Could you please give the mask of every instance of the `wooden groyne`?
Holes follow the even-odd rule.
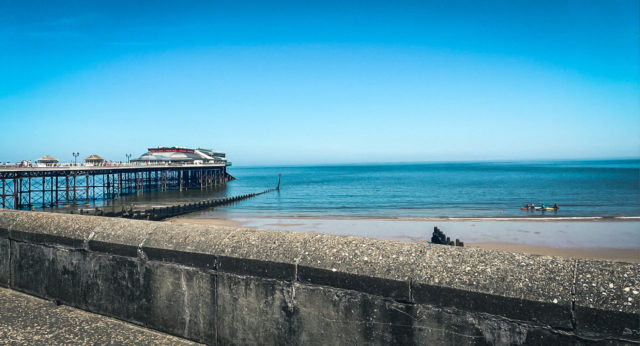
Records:
[[[79,214],[111,217],[117,217],[142,220],[152,220],[157,221],[210,208],[233,203],[277,190],[277,188],[271,188],[258,193],[253,193],[216,199],[211,199],[195,202],[143,209],[135,209],[132,207],[127,208],[123,207],[120,211],[108,208],[97,208],[85,211],[81,208],[78,212]],[[69,213],[74,214],[73,209]]]

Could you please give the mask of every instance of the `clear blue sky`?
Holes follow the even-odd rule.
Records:
[[[289,2],[191,1],[0,1],[0,161],[33,160],[46,153],[68,161],[75,150],[83,157],[96,152],[109,160],[125,160],[125,153],[140,155],[150,146],[169,145],[212,147],[228,152],[231,161],[239,165],[411,161],[508,160],[640,157],[639,0],[570,1],[293,1]]]

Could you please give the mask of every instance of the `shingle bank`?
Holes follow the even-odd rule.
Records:
[[[354,237],[130,220],[76,215],[0,210],[0,285],[208,344],[448,344],[465,345],[488,344],[640,344],[640,265],[602,261],[568,259],[501,252],[472,248],[451,247]]]

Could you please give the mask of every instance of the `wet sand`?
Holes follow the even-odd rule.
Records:
[[[220,226],[237,227],[243,226],[237,222],[232,220],[218,219],[203,219],[205,218],[197,219],[192,219],[180,217],[175,217],[173,218],[167,219],[163,222],[174,223],[187,223],[191,224],[212,225]]]
[[[429,240],[434,226],[438,227],[453,240],[458,238],[468,246],[504,251],[576,258],[600,259],[627,262],[640,263],[640,219],[578,219],[574,220],[486,219],[374,219],[353,218],[333,219],[300,217],[280,218],[252,217],[241,217],[230,219],[204,218],[193,218],[189,216],[170,219],[166,222],[190,223],[277,230],[312,232],[369,237],[404,241],[425,242]]]

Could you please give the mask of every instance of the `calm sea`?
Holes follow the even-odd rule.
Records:
[[[435,217],[495,217],[560,216],[569,217],[592,216],[640,216],[640,160],[612,160],[607,161],[566,161],[514,163],[431,163],[264,167],[230,167],[228,172],[238,178],[217,194],[235,195],[263,190],[277,185],[278,174],[282,174],[281,190],[207,212],[206,216],[219,217],[265,216],[360,217],[405,217],[412,218]],[[530,202],[551,206],[556,202],[559,206],[558,212],[532,212],[520,210],[521,206]]]
[[[115,201],[98,201],[95,205],[133,205],[146,207],[188,202],[262,191],[277,186],[278,174],[282,173],[281,190],[197,214],[191,217],[214,217],[218,218],[307,216],[312,217],[432,218],[443,217],[520,217],[543,216],[576,217],[601,216],[640,216],[640,160],[618,160],[614,161],[587,161],[504,163],[429,163],[263,167],[229,167],[228,172],[238,179],[228,183],[226,187],[204,190],[154,192],[127,196]],[[521,206],[530,202],[552,206],[555,202],[560,206],[557,212],[532,212],[519,210]]]

